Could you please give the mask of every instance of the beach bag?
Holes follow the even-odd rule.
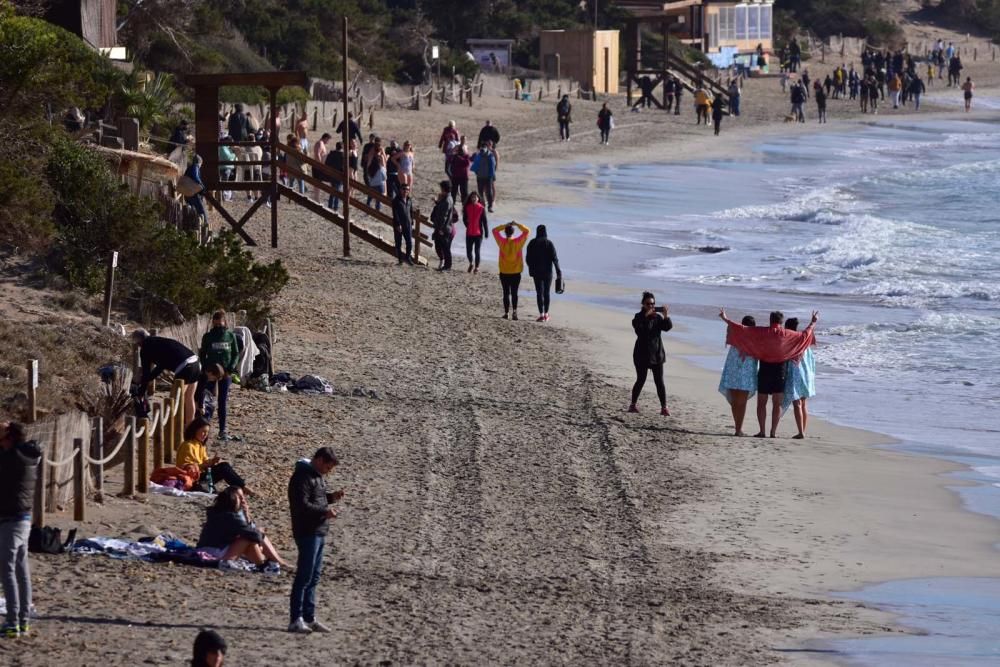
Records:
[[[75,542],[76,529],[71,529],[65,541],[62,540],[60,528],[48,526],[40,528],[38,526],[32,525],[29,535],[28,546],[30,552],[36,553],[59,554],[71,548]]]
[[[185,174],[180,177],[177,182],[177,189],[184,197],[192,197],[203,191],[203,186],[190,177]]]
[[[563,294],[565,291],[565,281],[561,275],[557,277],[555,283],[555,292],[558,294]]]

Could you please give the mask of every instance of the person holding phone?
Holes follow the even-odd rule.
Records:
[[[657,309],[654,293],[643,292],[640,311],[633,317],[632,326],[637,338],[633,350],[633,359],[637,378],[632,390],[631,403],[627,412],[638,413],[637,402],[649,372],[651,369],[661,407],[661,415],[670,416],[666,403],[666,394],[663,373],[665,361],[665,352],[660,334],[672,330],[672,322],[669,316],[669,307],[665,305]]]
[[[342,498],[345,491],[327,492],[324,477],[332,473],[339,462],[331,447],[322,447],[316,451],[311,460],[298,460],[288,486],[288,497],[292,522],[292,531],[298,550],[297,569],[291,592],[289,632],[303,634],[318,632],[329,633],[330,628],[315,618],[316,590],[322,569],[323,555],[329,520],[336,518],[338,512],[329,504]]]

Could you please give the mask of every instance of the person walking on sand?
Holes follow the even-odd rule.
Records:
[[[916,74],[911,81],[909,87],[909,93],[914,102],[915,110],[919,111],[921,96],[926,91],[926,87],[922,79]]]
[[[443,179],[439,184],[439,192],[435,200],[430,219],[434,229],[433,234],[435,249],[439,259],[438,271],[450,271],[452,267],[451,247],[454,230],[455,205],[451,193],[451,182]]]
[[[489,212],[493,212],[496,192],[495,186],[497,169],[499,165],[499,158],[491,142],[487,141],[485,145],[476,153],[471,163],[470,168],[477,178],[477,190],[480,200],[485,202]]]
[[[28,555],[28,546],[38,469],[43,454],[35,442],[27,440],[22,425],[16,422],[0,423],[0,575],[6,606],[6,614],[2,631],[2,637],[14,639],[30,634],[29,617],[32,604],[32,593]]]
[[[412,233],[413,220],[412,203],[410,196],[410,186],[406,184],[400,184],[392,206],[395,250],[399,266],[405,263],[412,266],[413,262],[411,258],[413,248]],[[405,255],[402,250],[402,242],[405,238]]]
[[[681,106],[684,89],[683,85],[676,76],[673,79],[673,85],[675,96],[674,115],[681,115]]]
[[[817,105],[818,121],[821,125],[827,123],[827,94],[823,88],[818,88],[815,92],[815,101]]]
[[[714,135],[719,136],[721,127],[721,123],[724,115],[724,101],[721,95],[713,100],[711,105],[714,130]]]
[[[515,221],[493,227],[492,234],[499,247],[499,256],[498,261],[499,275],[503,293],[504,319],[518,320],[517,310],[518,300],[518,291],[523,269],[523,262],[522,251],[530,233],[529,228]],[[521,232],[518,236],[514,237],[515,229]]]
[[[797,121],[801,123],[805,123],[805,117],[803,107],[806,100],[805,88],[801,82],[797,82],[791,86],[790,98],[792,110],[792,114]]]
[[[973,95],[975,88],[975,84],[972,82],[971,77],[967,77],[966,81],[962,86],[965,108],[965,112],[970,112],[972,103]]]
[[[526,249],[526,262],[528,266],[529,276],[533,278],[536,292],[539,315],[536,321],[543,322],[549,321],[550,294],[554,267],[558,279],[562,276],[555,246],[547,236],[547,230],[545,225],[539,225],[536,230],[536,237],[529,242]]]
[[[231,439],[227,431],[228,399],[232,382],[232,374],[236,371],[240,354],[236,337],[227,326],[225,310],[219,310],[213,313],[210,330],[203,335],[199,352],[199,359],[203,368],[207,369],[217,364],[225,371],[222,377],[216,380],[200,379],[196,391],[196,402],[200,409],[199,412],[208,419],[212,419],[212,410],[206,404],[206,394],[211,395],[217,394],[219,434],[218,439],[223,442]]]
[[[324,548],[330,520],[336,518],[338,512],[329,504],[342,498],[345,491],[327,492],[324,477],[333,473],[339,461],[331,447],[323,447],[317,450],[310,461],[302,460],[297,462],[288,486],[288,494],[293,534],[298,550],[296,572],[291,592],[289,632],[303,634],[315,632],[328,633],[331,629],[316,618],[316,589],[321,575]]]
[[[299,149],[302,154],[307,155],[309,154],[309,146],[308,133],[309,125],[307,112],[305,106],[303,106],[302,113],[295,127],[295,135],[299,144]]]
[[[792,438],[803,439],[807,430],[808,420],[807,399],[816,395],[815,382],[815,360],[811,347],[806,349],[800,360],[792,360],[787,362],[786,375],[782,409],[787,412],[788,407],[792,406],[798,433]],[[785,323],[785,328],[791,331],[797,331],[799,324],[798,318],[789,318]]]
[[[665,305],[657,309],[655,303],[655,296],[650,292],[643,292],[641,304],[642,308],[633,318],[632,326],[637,338],[633,350],[633,359],[637,378],[632,390],[628,413],[638,413],[637,402],[649,372],[651,369],[661,407],[661,415],[666,416],[670,414],[666,404],[666,394],[663,373],[666,357],[660,333],[672,330],[672,322],[669,316],[669,307]]]
[[[718,390],[726,399],[730,405],[735,427],[735,436],[744,436],[743,427],[748,400],[756,393],[757,387],[758,361],[752,357],[746,355],[735,347],[729,345],[729,350],[724,364]],[[747,314],[742,320],[741,325],[751,327],[756,326],[755,318]]]
[[[476,192],[472,192],[468,196],[463,207],[463,222],[466,227],[466,251],[468,263],[467,273],[478,273],[481,260],[481,248],[482,242],[486,235],[488,221],[485,208],[479,200],[479,196]]]
[[[772,405],[772,422],[769,436],[775,439],[782,410],[786,377],[785,362],[800,359],[808,348],[815,343],[814,328],[818,318],[818,312],[814,310],[810,325],[802,332],[796,332],[783,328],[784,316],[779,310],[769,314],[769,327],[750,327],[732,321],[725,315],[725,310],[721,309],[718,316],[728,325],[726,343],[744,354],[759,360],[757,383],[757,414],[760,430],[754,437],[765,438],[768,398]]]
[[[570,127],[572,106],[569,100],[569,96],[565,93],[557,104],[557,119],[559,127],[561,141],[570,141]]]
[[[486,120],[484,125],[479,132],[477,143],[477,150],[483,146],[488,142],[492,142],[493,146],[498,146],[500,139],[500,131],[494,126],[493,126],[490,120]]]
[[[608,145],[611,131],[614,125],[613,115],[606,101],[598,112],[597,125],[600,131],[600,141],[602,145]]]

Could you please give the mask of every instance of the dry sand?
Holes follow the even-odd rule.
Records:
[[[187,654],[198,627],[213,626],[228,639],[232,664],[571,664],[754,665],[824,657],[796,651],[812,637],[892,631],[887,618],[851,602],[829,599],[824,592],[893,577],[941,574],[996,575],[990,544],[997,530],[991,519],[962,512],[940,476],[949,466],[872,448],[872,435],[816,423],[809,441],[732,439],[726,406],[714,389],[717,378],[673,358],[686,349],[669,339],[668,389],[674,417],[624,414],[630,372],[630,315],[556,301],[553,326],[500,320],[496,274],[466,275],[461,259],[454,275],[399,267],[388,257],[355,241],[352,259],[339,257],[339,231],[292,205],[282,211],[281,248],[256,250],[263,259],[282,257],[294,278],[277,305],[277,369],[324,375],[338,390],[332,397],[235,392],[230,427],[246,440],[210,446],[240,469],[258,494],[251,508],[286,557],[294,557],[284,491],[294,460],[330,443],[343,459],[330,484],[348,491],[331,533],[319,609],[334,634],[304,638],[285,634],[289,574],[277,578],[77,556],[32,556],[39,618],[35,637],[0,644],[0,661],[14,665],[178,664]],[[570,145],[554,141],[550,106],[499,100],[473,107],[378,114],[382,136],[411,137],[421,149],[418,199],[428,198],[439,173],[432,147],[448,116],[474,132],[488,115],[503,131],[499,218],[518,216],[531,224],[530,206],[564,196],[544,183],[562,162],[693,158],[739,153],[764,132],[804,132],[815,128],[772,124],[779,99],[776,79],[748,83],[745,118],[728,123],[718,141],[690,118],[621,113],[612,148],[601,149],[588,117],[597,105],[577,102],[577,131]],[[150,496],[139,500],[111,498],[91,511],[80,535],[138,536],[168,530],[189,541],[197,538],[204,502]],[[354,387],[375,389],[382,400],[351,397]],[[264,242],[267,223],[261,215],[249,228]]]

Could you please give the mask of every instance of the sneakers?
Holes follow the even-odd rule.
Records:
[[[507,312],[505,312],[502,317],[506,320],[509,319],[509,313]]]
[[[20,637],[20,631],[18,625],[4,624],[2,630],[2,637],[9,639],[16,639]]]
[[[631,403],[627,411],[629,413],[638,413],[639,411],[636,405],[633,403],[632,405]]]
[[[544,321],[546,322],[550,321],[550,317],[549,313],[545,313],[544,316]]]
[[[300,617],[288,625],[288,632],[299,634],[311,634],[313,631],[309,625]]]
[[[511,318],[512,320],[517,321],[518,319],[517,311],[515,310],[514,310]]]
[[[665,406],[661,408],[661,410],[660,414],[663,416],[670,416],[670,412],[666,406]]]
[[[29,636],[30,632],[30,626],[26,621],[20,624],[18,629],[21,637],[25,637]]]
[[[245,570],[234,560],[220,560],[218,565],[218,569],[224,571],[237,571],[241,572]]]
[[[264,574],[271,575],[279,575],[281,571],[280,565],[274,561],[268,561],[260,567],[260,571]]]
[[[306,624],[309,629],[313,632],[320,633],[328,633],[332,631],[328,626],[317,620],[315,620]]]
[[[536,320],[536,322],[544,322],[546,319],[544,314],[540,314]]]
[[[467,273],[472,273],[474,267],[470,264],[467,269]]]

